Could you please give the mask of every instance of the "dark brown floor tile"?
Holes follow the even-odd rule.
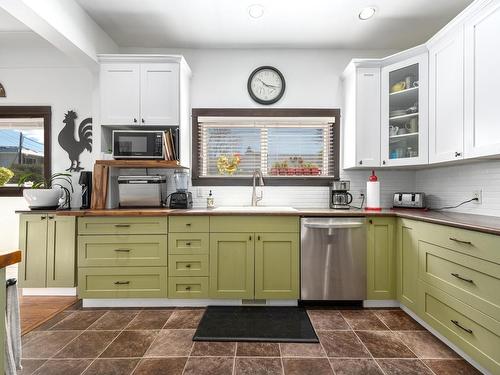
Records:
[[[190,357],[187,362],[183,375],[231,375],[233,370],[233,358],[223,357]]]
[[[433,375],[431,371],[418,359],[377,359],[377,361],[382,368],[386,375]]]
[[[341,311],[341,313],[344,318],[354,330],[388,330],[388,327],[377,317],[373,311],[367,310],[349,310],[345,311]]]
[[[46,362],[46,360],[44,359],[23,359],[21,362],[22,367],[22,371],[17,371],[17,375],[30,375]]]
[[[30,339],[23,348],[23,358],[50,358],[81,333],[81,331],[40,331],[34,332]]]
[[[426,331],[421,332],[397,332],[397,334],[402,341],[420,358],[448,359],[453,358],[461,358],[458,354],[452,350],[433,335]]]
[[[166,323],[164,327],[166,329],[196,329],[204,313],[204,310],[199,309],[197,310],[178,310],[174,311]]]
[[[51,326],[51,330],[85,330],[91,325],[98,319],[106,313],[106,310],[98,311],[93,310],[91,311],[79,311],[75,311],[75,312],[52,327]]]
[[[145,355],[147,357],[169,357],[188,356],[193,345],[192,338],[194,334],[195,330],[161,330],[153,343]]]
[[[236,348],[236,342],[200,342],[198,341],[194,343],[193,349],[190,356],[234,356]]]
[[[126,310],[121,311],[117,310],[113,310],[108,312],[91,325],[88,329],[93,330],[123,330],[140,311]]]
[[[281,355],[284,357],[325,357],[326,355],[320,344],[310,343],[280,343]]]
[[[383,374],[376,362],[372,359],[329,359],[336,375],[381,375]]]
[[[89,365],[93,361],[90,359],[66,359],[62,360],[50,360],[46,361],[43,365],[34,372],[34,375],[80,375]]]
[[[241,358],[236,358],[234,375],[282,375],[283,371],[281,362],[281,358],[261,358],[243,357],[239,357]]]
[[[328,357],[338,357],[361,358],[371,357],[369,353],[360,341],[352,331],[319,331],[318,334],[320,341],[324,348]]]
[[[128,330],[133,330],[156,329],[161,329],[165,324],[171,315],[174,310],[145,310],[136,315],[135,317],[126,328]]]
[[[348,325],[342,316],[339,311],[331,310],[308,310],[308,314],[310,319],[313,326],[316,330],[348,330],[349,326]]]
[[[430,359],[422,361],[437,375],[479,375],[482,373],[464,360],[460,359]]]
[[[398,331],[409,330],[418,330],[425,331],[425,328],[422,326],[410,316],[401,310],[380,310],[378,311],[374,311],[375,315],[386,325],[392,330]]]
[[[313,359],[311,358],[307,359],[301,358],[283,358],[283,362],[284,370],[285,375],[333,375],[333,372],[329,363],[328,359],[324,358]]]
[[[139,365],[134,372],[133,375],[181,375],[184,369],[188,357],[173,357],[171,358],[146,358],[142,359]]]
[[[250,342],[238,342],[237,347],[236,356],[261,357],[280,357],[279,343],[272,343]]]
[[[82,375],[130,375],[136,366],[140,359],[128,358],[124,358],[122,359],[96,359]]]
[[[53,327],[53,326],[61,321],[66,318],[74,312],[65,310],[45,322],[33,330],[38,331],[43,330],[47,330]]]
[[[111,342],[118,334],[118,331],[84,331],[81,335],[76,338],[55,355],[55,358],[96,358]]]
[[[414,358],[415,356],[402,342],[395,333],[382,331],[357,331],[356,333],[366,346],[374,358]]]
[[[122,331],[119,335],[100,356],[102,358],[127,357],[142,357],[151,344],[154,340],[158,333],[157,331],[149,330],[143,331]]]

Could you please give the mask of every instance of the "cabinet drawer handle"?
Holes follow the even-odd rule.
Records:
[[[48,216],[49,221],[50,220],[54,219],[54,216]]]
[[[184,225],[188,226],[191,226],[191,223],[187,223]]]
[[[191,268],[191,264],[187,264],[185,267],[187,268]]]
[[[130,227],[130,224],[114,224],[115,227],[120,228],[126,228]]]
[[[454,237],[453,237],[448,238],[452,241],[457,242],[463,244],[472,245],[472,242],[468,241],[461,240]]]
[[[122,248],[119,248],[114,250],[116,252],[127,252],[127,253],[131,251],[131,249]]]
[[[469,279],[462,277],[457,273],[452,273],[450,274],[456,278],[469,283],[474,284],[474,281],[471,279]]]
[[[126,285],[130,284],[130,281],[117,281],[113,283],[116,285]]]
[[[40,216],[42,217],[39,219],[44,220],[48,217],[44,216]]]
[[[186,242],[186,246],[191,246],[191,242]]]
[[[190,291],[191,289],[190,285],[189,287],[188,285],[185,289],[185,290]]]
[[[474,332],[470,329],[466,328],[461,325],[460,324],[457,320],[451,320],[452,323],[459,328],[466,332],[470,334],[471,334]]]

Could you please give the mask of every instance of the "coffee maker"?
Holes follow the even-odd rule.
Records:
[[[91,207],[92,184],[92,172],[88,171],[82,171],[80,174],[79,181],[79,185],[81,185],[82,189],[82,202],[81,209],[90,209]]]
[[[176,192],[175,192],[170,195],[170,199],[169,208],[176,209],[187,209],[192,208],[193,203],[191,191],[190,193],[188,190],[189,175],[186,171],[176,170],[174,174],[174,180],[176,188]]]
[[[350,188],[350,181],[342,180],[332,182],[329,188],[330,208],[335,209],[349,209],[351,203],[353,199],[352,195],[348,191]]]

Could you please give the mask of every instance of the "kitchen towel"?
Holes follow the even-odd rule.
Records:
[[[17,283],[15,279],[9,279],[7,282],[7,291],[5,325],[6,329],[5,340],[5,375],[16,375],[18,370],[22,370],[21,361],[21,338],[20,315]]]

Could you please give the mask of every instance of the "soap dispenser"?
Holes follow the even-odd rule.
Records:
[[[215,207],[215,201],[212,194],[212,193],[211,189],[207,198],[207,208],[210,209]]]

